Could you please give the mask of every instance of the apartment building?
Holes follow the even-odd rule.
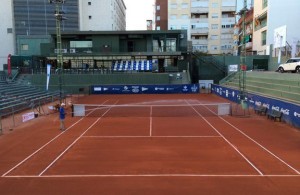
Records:
[[[100,30],[107,31],[122,31],[126,29],[126,7],[123,0],[79,0],[80,26],[80,31],[102,31]]]
[[[155,30],[168,30],[168,0],[156,0],[155,3]]]
[[[187,29],[188,40],[192,42],[192,49],[195,53],[197,51],[212,54],[232,54],[233,48],[233,36],[235,21],[236,4],[236,0],[168,0],[168,30],[182,29]],[[157,0],[156,5],[161,1]]]
[[[256,54],[256,50],[254,53],[253,48],[253,11],[254,11],[253,7],[251,7],[245,10],[245,18],[243,17],[243,13],[241,10],[239,13],[240,17],[235,27],[233,39],[234,40],[234,44],[233,55],[252,55]],[[245,34],[244,35],[243,30],[245,30]]]
[[[298,42],[300,39],[299,28],[300,30],[300,23],[296,21],[300,16],[299,8],[300,8],[300,0],[287,0],[283,1],[275,0],[277,1],[259,0],[254,0],[254,19],[253,26],[254,24],[253,41],[253,50],[257,52],[258,55],[267,55],[271,54],[274,56],[279,55],[269,50],[272,48],[269,46],[274,45],[275,34],[274,31],[283,26],[286,30],[286,35],[285,39],[286,41],[282,43],[282,46],[289,50],[293,44]]]

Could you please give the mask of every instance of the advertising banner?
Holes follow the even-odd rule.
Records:
[[[51,64],[47,64],[47,77],[46,90],[48,91],[49,84],[50,78],[50,74],[51,70],[50,72],[51,68]]]
[[[288,102],[287,102],[273,98],[269,98],[254,94],[248,93],[246,98],[245,99],[245,100],[250,107],[254,108],[258,106],[262,105],[267,108],[267,113],[271,112],[271,110],[276,110],[282,112],[282,120],[289,124],[290,124],[296,127],[300,128],[300,105],[295,104]],[[237,103],[240,101],[239,98],[239,94],[240,94],[238,90],[228,88],[221,86],[212,84],[212,93],[227,99],[233,102]]]
[[[96,85],[91,87],[91,93],[94,94],[157,94],[188,93],[199,93],[199,86],[196,84],[188,84],[184,85]]]
[[[31,113],[26,113],[22,115],[22,121],[25,122],[31,120],[35,118],[34,112],[29,112]]]

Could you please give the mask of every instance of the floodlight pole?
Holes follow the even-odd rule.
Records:
[[[63,13],[61,9],[61,5],[65,3],[65,0],[49,0],[49,3],[55,3],[55,9],[56,27],[56,33],[57,45],[56,43],[57,49],[57,63],[58,67],[59,85],[60,103],[62,103],[63,96],[62,87],[62,83],[63,65],[63,59],[62,50],[61,31],[61,22],[63,19]]]
[[[242,17],[243,22],[242,25],[242,41],[243,45],[242,46],[242,50],[240,56],[241,62],[239,70],[240,70],[239,83],[239,87],[241,101],[245,99],[246,83],[246,68],[247,70],[246,63],[246,45],[245,41],[246,29],[246,25],[245,21],[247,10],[247,0],[244,0],[244,3],[243,8],[240,12]]]

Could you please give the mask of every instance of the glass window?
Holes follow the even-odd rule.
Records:
[[[156,8],[156,10],[160,10],[160,5],[157,5]]]
[[[218,40],[218,35],[211,35],[211,40]]]
[[[187,14],[183,14],[182,16],[181,14],[181,19],[188,19],[188,15]]]
[[[171,24],[170,29],[173,30],[177,29],[177,26],[176,25],[172,25]]]
[[[171,15],[170,19],[173,20],[174,20],[178,17],[175,15]]]
[[[91,5],[91,2],[88,2],[88,5]]]
[[[160,30],[160,26],[158,26],[157,25],[156,30]]]
[[[193,1],[192,0],[191,5],[192,8],[199,7],[208,7],[208,1]]]
[[[212,18],[218,18],[218,13],[212,13]]]
[[[166,39],[166,51],[169,52],[175,52],[176,50],[176,39]]]
[[[176,3],[172,3],[171,5],[171,9],[176,9],[177,8],[177,4]]]
[[[92,46],[92,41],[70,41],[70,48],[91,48]]]
[[[188,3],[182,3],[181,5],[182,9],[187,9],[188,7]]]
[[[183,25],[182,24],[181,29],[186,30],[188,29],[188,25]]]
[[[13,32],[12,28],[7,28],[7,32],[8,34],[13,33]]]
[[[212,45],[211,48],[211,50],[218,50],[218,46],[216,45]]]
[[[263,9],[267,7],[268,5],[268,0],[263,0],[262,3],[262,7]]]
[[[212,24],[211,27],[211,29],[218,29],[218,24]]]
[[[156,19],[158,21],[160,21],[160,16],[157,16]]]
[[[22,44],[21,46],[21,50],[26,51],[28,51],[29,48],[27,44]]]
[[[266,45],[266,41],[267,31],[263,31],[261,35],[262,40],[261,41],[262,45]]]
[[[218,7],[218,3],[212,3],[212,8],[217,8]]]

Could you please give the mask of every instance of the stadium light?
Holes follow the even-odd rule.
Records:
[[[61,31],[61,21],[66,19],[67,18],[63,17],[64,12],[61,9],[61,5],[65,3],[67,1],[65,0],[49,0],[50,5],[51,4],[55,4],[55,10],[54,15],[56,19],[56,29],[57,45],[56,43],[57,49],[57,63],[58,67],[59,83],[60,102],[61,104],[62,102],[62,79],[63,61],[62,50]]]

